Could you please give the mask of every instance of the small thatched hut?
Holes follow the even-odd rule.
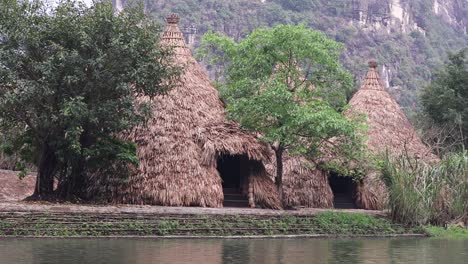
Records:
[[[370,171],[361,182],[356,182],[349,177],[343,177],[326,172],[318,168],[303,157],[287,157],[284,161],[284,206],[298,206],[328,208],[332,207],[351,208],[355,206],[364,209],[381,209],[385,206],[386,196],[386,188],[377,171]],[[377,72],[377,62],[370,62],[367,75],[360,89],[353,97],[349,103],[349,109],[345,114],[350,117],[354,115],[366,115],[369,128],[366,144],[370,153],[379,154],[386,151],[392,155],[400,155],[405,153],[428,162],[439,159],[423,144],[398,104],[383,87]],[[268,165],[269,174],[275,174],[275,165]]]
[[[415,157],[427,162],[430,162],[438,159],[431,151],[431,149],[424,145],[411,124],[398,104],[384,88],[377,71],[377,64],[374,60],[369,63],[369,69],[363,84],[360,89],[349,102],[350,107],[346,114],[349,116],[357,114],[364,114],[367,118],[368,129],[366,146],[371,153],[378,154],[388,151],[389,154],[395,156],[405,154]],[[384,205],[386,197],[385,184],[381,181],[378,172],[370,172],[356,187],[356,202],[359,207],[367,209],[381,209]]]
[[[112,202],[176,206],[222,207],[226,191],[232,197],[246,197],[245,203],[252,207],[257,206],[280,209],[281,206],[274,183],[267,175],[262,161],[269,159],[269,152],[266,146],[258,142],[256,137],[241,130],[237,124],[226,121],[224,106],[217,91],[211,83],[206,73],[193,57],[185,42],[182,34],[178,27],[179,17],[173,14],[167,17],[167,24],[162,36],[161,45],[173,48],[175,62],[183,67],[184,71],[177,85],[167,95],[156,97],[152,103],[153,118],[123,137],[136,143],[138,147],[137,152],[140,162],[128,180],[117,188],[110,186],[116,180],[103,177],[96,177],[93,190],[106,194],[106,198]],[[102,186],[106,186],[106,190],[102,191]]]

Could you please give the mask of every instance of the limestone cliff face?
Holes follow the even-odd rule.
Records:
[[[463,30],[466,35],[468,22],[467,19],[468,14],[465,12],[468,12],[468,0],[434,0],[433,7],[433,12],[438,16],[448,23],[456,26]]]
[[[466,35],[467,15],[463,13],[466,9],[468,4],[468,0],[430,0],[422,2],[407,0],[354,0],[353,3],[354,20],[365,29],[374,30],[383,30],[389,33],[393,32],[410,33],[417,30],[425,34],[424,24],[421,17],[418,17],[417,12],[418,5],[422,6],[426,12],[429,11],[440,17],[446,22],[462,30]]]

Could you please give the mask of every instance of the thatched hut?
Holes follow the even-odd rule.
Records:
[[[90,190],[101,196],[105,193],[105,199],[121,203],[183,206],[222,207],[225,199],[225,192],[229,192],[230,197],[246,197],[245,203],[252,207],[257,206],[280,209],[281,205],[273,182],[267,175],[262,161],[269,159],[269,151],[266,145],[260,144],[255,136],[244,131],[236,124],[226,121],[224,106],[217,91],[211,83],[206,73],[193,57],[178,26],[179,17],[173,14],[168,16],[165,30],[162,34],[161,45],[173,48],[174,54],[174,62],[183,67],[183,72],[177,85],[167,95],[156,97],[152,103],[152,118],[146,123],[137,127],[123,137],[136,143],[138,147],[137,152],[140,161],[138,168],[134,168],[130,177],[124,184],[120,183],[118,187],[111,186],[116,180],[108,177],[96,177]]]
[[[387,195],[385,185],[382,181],[377,171],[369,171],[362,181],[356,182],[350,177],[344,177],[333,173],[325,172],[303,157],[294,157],[286,156],[284,162],[284,206],[297,206],[327,208],[333,207],[342,208],[382,209],[385,205]],[[345,114],[350,117],[356,115],[367,117],[368,131],[366,144],[370,152],[377,155],[387,151],[392,155],[400,155],[404,153],[428,162],[439,159],[424,145],[398,104],[383,87],[377,72],[377,62],[370,62],[368,72],[362,86],[349,102],[349,108]],[[269,174],[275,174],[275,165],[268,165]],[[339,159],[339,157],[327,157],[326,160],[330,159]]]
[[[348,116],[364,114],[367,118],[366,122],[368,126],[366,145],[369,151],[374,154],[381,154],[386,151],[391,155],[396,156],[404,154],[420,159],[423,161],[430,162],[438,159],[432,152],[430,148],[423,144],[420,138],[398,104],[384,88],[377,71],[377,64],[374,60],[369,63],[369,69],[363,84],[359,90],[349,102],[349,109],[346,113]],[[385,185],[381,180],[377,172],[371,171],[362,181],[356,184],[356,203],[359,207],[367,209],[380,209],[384,206],[386,197]]]

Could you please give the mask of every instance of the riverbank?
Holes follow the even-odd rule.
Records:
[[[94,206],[51,204],[10,203],[0,203],[0,237],[178,237],[229,237],[233,238],[242,237],[246,238],[261,237],[337,237],[376,236],[425,235],[425,231],[420,228],[410,228],[392,223],[385,217],[385,213],[381,211],[350,210],[346,211],[311,209],[284,211],[238,208],[188,208],[145,206]]]
[[[447,228],[434,226],[427,226],[425,227],[424,228],[425,232],[430,236],[435,238],[450,239],[468,239],[468,229],[463,227],[457,226],[448,226]]]

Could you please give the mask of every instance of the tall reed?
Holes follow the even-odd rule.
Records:
[[[440,225],[449,223],[462,221],[466,223],[468,219],[468,152],[462,152],[448,155],[439,164],[426,164],[418,160],[407,155],[403,155],[399,157],[393,158],[386,155],[381,166],[382,176],[389,192],[389,207],[394,220],[409,225],[416,225],[433,224]]]

